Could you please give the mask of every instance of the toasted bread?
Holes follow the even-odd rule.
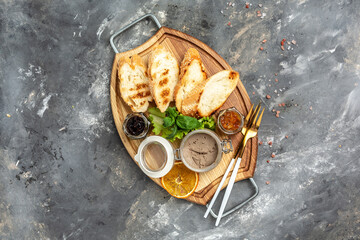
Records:
[[[175,93],[174,93],[177,110],[185,115],[192,115],[193,112],[196,112],[198,102],[193,102],[186,99],[189,94],[191,94],[195,87],[200,83],[205,81],[207,77],[204,66],[202,63],[199,52],[193,48],[189,48],[186,53],[180,67],[180,79],[175,89]],[[184,102],[186,103],[184,106]]]
[[[178,63],[176,59],[171,52],[164,47],[159,44],[152,52],[149,61],[148,72],[150,76],[149,83],[151,93],[154,100],[157,106],[161,112],[165,112],[168,107],[174,96],[174,89],[178,81],[179,77],[179,68]]]
[[[118,75],[119,80],[120,78],[120,92],[123,99],[131,108],[135,112],[145,112],[147,109],[152,99],[149,86],[149,80],[147,74],[146,68],[139,55],[134,55],[131,57],[121,58],[119,62]]]
[[[239,75],[236,71],[228,70],[224,70],[217,73],[209,78],[204,85],[199,101],[197,108],[199,116],[204,117],[211,115],[212,113],[223,105],[229,96],[233,91],[236,87],[239,80]],[[199,86],[197,91],[201,92],[201,86]]]
[[[197,117],[198,115],[198,104],[201,96],[203,92],[204,88],[206,84],[206,80],[205,80],[194,87],[192,91],[187,96],[183,101],[182,104],[182,114],[186,115],[187,116]]]

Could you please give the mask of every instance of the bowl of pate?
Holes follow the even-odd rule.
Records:
[[[204,129],[194,131],[186,135],[186,137],[182,140],[179,151],[180,157],[185,166],[191,170],[197,172],[206,172],[211,170],[216,167],[219,163],[222,157],[222,153],[228,153],[232,151],[232,147],[231,140],[226,139],[222,140],[212,131]]]

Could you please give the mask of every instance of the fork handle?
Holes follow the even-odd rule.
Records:
[[[234,163],[235,159],[233,158],[229,164],[227,169],[223,176],[221,181],[211,201],[207,209],[207,210],[204,215],[204,218],[208,218],[207,217],[212,207],[215,202],[215,201],[221,190],[222,186],[223,186],[230,171]]]
[[[215,226],[218,226],[221,219],[227,203],[231,193],[235,180],[242,158],[239,157],[236,162],[235,166],[232,173],[228,184],[224,195],[223,200],[221,204],[218,216],[216,220]]]

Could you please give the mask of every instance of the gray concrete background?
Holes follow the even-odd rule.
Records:
[[[224,1],[37,1],[5,1],[0,1],[0,239],[279,239],[360,239],[360,162],[360,87],[360,27],[360,1],[251,1],[250,9],[245,8],[245,1],[236,1],[230,6]],[[214,218],[203,219],[204,207],[171,197],[145,176],[128,155],[115,129],[109,102],[109,82],[114,53],[109,44],[109,36],[116,30],[146,13],[154,13],[163,25],[185,32],[203,41],[223,56],[239,74],[253,102],[262,101],[268,106],[259,135],[264,144],[260,146],[257,167],[254,178],[260,189],[260,195],[244,208],[223,219],[219,227],[214,227]],[[142,23],[118,39],[119,47],[122,51],[138,46],[156,31],[151,24]],[[247,182],[237,184],[232,196],[232,204],[246,197]],[[297,44],[285,43],[285,51],[280,50],[280,42],[284,38]],[[273,108],[280,111],[280,118],[276,118]],[[278,107],[278,103],[285,103],[285,107]],[[272,97],[268,100],[264,97],[268,94]]]

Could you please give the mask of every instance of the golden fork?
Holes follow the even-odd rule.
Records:
[[[244,136],[242,143],[242,145],[241,152],[236,154],[235,157],[239,156],[239,158],[242,158],[243,153],[244,153],[246,142],[251,138],[255,137],[260,126],[262,118],[265,109],[264,107],[260,115],[260,116],[256,122],[256,120],[261,109],[261,104],[259,103],[252,114],[251,118],[249,119],[252,121],[248,121],[246,124],[246,120],[245,118],[244,125],[244,126],[242,130],[242,133]],[[253,106],[250,110],[250,114],[252,112]],[[245,127],[246,131],[243,131]],[[250,115],[248,114],[246,118]]]
[[[231,161],[212,199],[204,216],[206,218],[208,215],[226,179],[233,165],[236,158],[237,160],[233,171],[230,178],[220,209],[216,222],[215,226],[218,226],[231,192],[241,161],[241,159],[245,149],[246,143],[249,139],[257,135],[258,130],[263,116],[264,108],[262,111],[257,121],[257,118],[261,109],[260,103],[259,103],[253,112],[253,104],[244,121],[244,125],[242,131],[242,133],[244,136],[243,140],[235,156]]]
[[[251,128],[251,123],[253,122],[256,111],[257,113],[259,109],[261,104],[259,103],[256,107],[253,113],[253,106],[255,105],[252,105],[252,106],[244,121],[244,125],[241,132],[245,137],[246,131],[247,131],[250,126]]]

